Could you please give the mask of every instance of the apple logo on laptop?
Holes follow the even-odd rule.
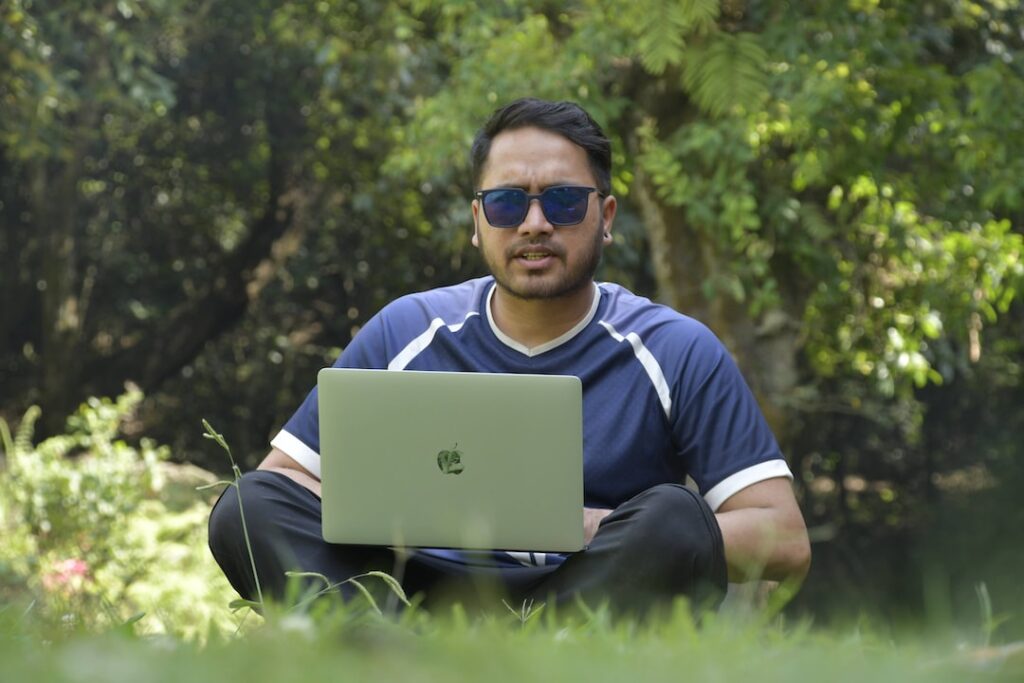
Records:
[[[457,441],[451,450],[442,450],[438,453],[437,462],[439,469],[446,474],[452,474],[459,475],[464,469],[461,453],[457,449]]]

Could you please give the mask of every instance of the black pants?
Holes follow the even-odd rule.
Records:
[[[675,596],[687,596],[699,606],[717,605],[726,590],[727,574],[722,537],[713,513],[700,496],[681,485],[666,484],[647,489],[617,508],[603,520],[588,548],[572,555],[559,567],[475,567],[414,553],[401,559],[390,548],[328,544],[321,537],[321,501],[316,495],[285,476],[265,470],[246,473],[239,482],[246,523],[263,595],[283,599],[289,570],[317,572],[337,583],[368,570],[386,571],[399,579],[409,596],[422,593],[426,607],[453,599],[473,603],[502,596],[516,606],[530,599],[571,606],[581,598],[591,608],[607,602],[615,612],[642,614],[670,604]],[[256,599],[256,584],[244,538],[239,507],[239,489],[228,486],[213,509],[209,525],[209,548],[233,587],[243,598]],[[342,593],[352,595],[355,588],[342,586]]]

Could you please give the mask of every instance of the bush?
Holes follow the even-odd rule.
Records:
[[[234,594],[206,548],[206,526],[211,500],[196,491],[196,485],[210,483],[215,477],[195,467],[168,464],[169,449],[143,438],[136,448],[118,436],[143,396],[138,390],[131,390],[115,400],[90,398],[68,420],[66,433],[32,444],[33,430],[41,411],[33,407],[25,415],[13,437],[6,423],[0,420],[5,462],[0,472],[0,532],[5,540],[0,546],[0,602],[24,602],[37,617],[69,628],[96,629],[137,621],[136,629],[144,633],[168,633],[187,639],[205,640],[213,631],[222,632],[237,627],[226,606]]]

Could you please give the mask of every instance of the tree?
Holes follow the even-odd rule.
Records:
[[[18,254],[23,268],[6,271],[4,289],[13,294],[3,317],[6,342],[26,340],[26,356],[35,355],[36,340],[42,361],[40,394],[50,403],[81,378],[82,365],[77,360],[92,290],[98,274],[97,265],[81,258],[83,223],[80,219],[88,196],[96,194],[103,183],[89,182],[89,166],[97,162],[97,150],[118,149],[150,121],[165,114],[174,97],[167,81],[154,70],[155,45],[165,19],[174,15],[175,7],[171,1],[145,7],[138,2],[96,3],[82,8],[43,6],[21,0],[13,0],[5,9],[0,41],[5,67],[0,75],[4,113],[0,126],[0,155],[5,173],[19,179],[15,188],[6,182],[4,251]],[[25,327],[38,325],[37,334],[25,335]]]
[[[1019,5],[850,3],[813,9],[772,2],[528,2],[476,6],[468,3],[206,3],[187,11],[178,3],[99,3],[67,23],[68,11],[19,0],[5,16],[1,78],[6,115],[0,123],[0,256],[18,265],[0,274],[16,305],[3,308],[2,363],[12,413],[40,400],[52,420],[89,393],[113,394],[129,378],[151,393],[146,416],[174,446],[195,411],[231,410],[239,430],[258,443],[289,413],[316,367],[330,361],[367,316],[396,294],[481,271],[469,245],[467,148],[477,126],[496,105],[523,94],[577,99],[596,115],[614,140],[620,223],[605,271],[708,323],[736,354],[781,439],[792,444],[805,430],[853,412],[909,438],[920,423],[919,387],[971,373],[982,353],[1018,353],[995,326],[1012,304],[1021,281],[1020,130]]]
[[[4,291],[15,294],[3,309],[0,353],[8,412],[18,415],[33,401],[44,406],[45,432],[53,433],[73,405],[91,394],[114,395],[128,379],[153,395],[163,390],[204,399],[198,403],[165,394],[145,403],[149,416],[172,410],[174,418],[158,417],[176,444],[190,410],[219,410],[231,404],[244,424],[280,421],[281,404],[293,408],[297,389],[258,369],[292,359],[309,372],[332,359],[360,322],[396,290],[463,267],[422,217],[422,189],[378,174],[391,137],[389,127],[413,93],[396,90],[396,82],[416,83],[399,39],[404,16],[390,5],[368,2],[292,6],[273,3],[207,3],[187,8],[177,3],[100,3],[82,11],[18,1],[4,17],[0,79],[5,115],[0,122],[1,259],[18,267],[2,269]],[[293,381],[306,388],[306,374]]]
[[[661,300],[708,323],[736,354],[777,432],[786,439],[799,412],[837,403],[840,410],[856,410],[866,395],[910,398],[913,388],[950,378],[978,355],[980,328],[1008,310],[1022,281],[1020,198],[1014,184],[1020,154],[1024,78],[1009,56],[1020,52],[1020,7],[928,3],[918,6],[852,3],[811,10],[787,2],[634,2],[627,6],[594,0],[553,7],[546,3],[519,3],[472,11],[461,5],[418,3],[427,33],[437,31],[451,64],[448,82],[434,97],[418,102],[404,139],[414,143],[394,157],[395,167],[429,176],[451,173],[449,160],[489,109],[516,96],[573,97],[592,110],[617,142],[615,191],[643,216]]]

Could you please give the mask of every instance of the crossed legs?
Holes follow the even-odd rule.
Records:
[[[556,567],[471,567],[415,553],[403,559],[386,547],[343,546],[324,543],[320,532],[321,504],[317,496],[286,477],[273,472],[257,471],[244,474],[238,485],[225,490],[210,516],[209,539],[211,551],[235,590],[246,599],[256,599],[256,583],[244,538],[239,503],[240,489],[247,529],[263,595],[279,599],[285,598],[288,569],[320,573],[336,584],[370,569],[394,574],[409,595],[423,592],[427,606],[449,599],[481,601],[502,593],[515,603],[528,599],[571,605],[581,598],[590,606],[608,602],[616,612],[641,614],[670,603],[675,596],[686,596],[702,605],[718,602],[726,590],[727,573],[721,534],[711,510],[699,495],[674,483],[655,486],[625,502],[603,520],[591,544]],[[356,589],[342,584],[342,594],[349,598]]]

